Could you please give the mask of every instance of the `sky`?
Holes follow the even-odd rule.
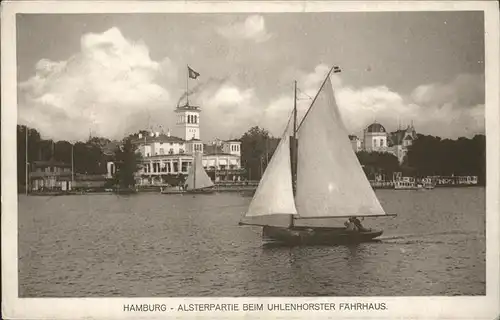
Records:
[[[205,141],[238,138],[254,124],[267,129],[275,136],[280,136],[293,107],[293,82],[297,80],[299,116],[304,114],[331,65],[338,65],[343,72],[331,76],[336,98],[349,134],[361,135],[362,129],[377,120],[390,132],[413,122],[417,132],[454,139],[461,136],[470,137],[485,131],[484,34],[483,12],[345,12],[341,13],[183,14],[176,13],[108,14],[24,14],[17,17],[18,123],[36,128],[44,138],[73,141],[86,139],[89,135],[118,139],[142,129],[169,130],[175,135],[175,108],[186,89],[186,64],[201,74],[198,79],[189,81],[190,103],[201,107],[201,138]]]

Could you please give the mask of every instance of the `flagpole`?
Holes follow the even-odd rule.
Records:
[[[26,161],[25,168],[25,188],[25,192],[27,196],[28,194],[28,188],[29,180],[28,173],[29,175],[28,164],[28,128],[27,126],[25,127],[26,131],[26,138],[25,136],[26,141],[25,146],[26,146],[25,155],[25,163]]]
[[[189,91],[188,87],[189,79],[189,67],[187,64],[187,69],[186,86],[186,96],[187,102],[186,106],[189,106]]]
[[[71,144],[72,148],[71,149],[71,167],[72,169],[71,168],[72,178],[71,189],[75,188],[74,187],[74,144]]]

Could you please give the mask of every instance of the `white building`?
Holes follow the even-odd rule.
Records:
[[[388,133],[383,125],[376,122],[369,125],[363,132],[363,136],[362,140],[353,134],[349,136],[353,149],[356,152],[362,151],[373,152],[387,152],[395,155],[398,159],[400,163],[402,163],[408,151],[408,147],[412,145],[414,140],[417,139],[417,135],[413,125],[407,127],[407,129],[399,129],[394,132]]]
[[[202,163],[210,177],[215,181],[231,181],[240,180],[245,171],[241,166],[241,142],[237,140],[220,141],[204,144],[200,139],[200,107],[185,105],[176,108],[175,112],[177,116],[175,132],[178,136],[171,135],[169,130],[166,134],[157,132],[144,135],[140,134],[132,141],[137,147],[142,156],[142,167],[137,174],[137,183],[144,186],[151,185],[163,185],[167,184],[174,185],[183,180],[193,162],[195,152],[203,152],[203,158]]]
[[[374,151],[379,151],[383,152],[387,150],[388,145],[387,144],[387,133],[384,127],[380,124],[375,122],[367,127],[364,131],[364,135],[363,139],[364,145],[364,150],[369,152]]]

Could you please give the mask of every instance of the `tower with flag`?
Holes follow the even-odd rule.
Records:
[[[200,140],[200,116],[201,110],[199,106],[191,105],[189,101],[189,82],[191,79],[196,80],[200,75],[200,73],[191,68],[188,64],[187,66],[186,89],[186,104],[182,106],[180,105],[175,109],[176,117],[176,123],[178,136],[186,141],[195,140]]]
[[[193,94],[200,85],[193,86],[193,82],[199,81],[200,73],[190,66],[186,64],[186,90],[179,100],[174,110],[176,117],[176,125],[173,134],[161,132],[151,132],[147,134],[141,134],[133,141],[142,155],[141,163],[143,167],[137,172],[136,179],[137,185],[141,187],[181,185],[188,174],[189,169],[194,162],[195,154],[201,154],[202,166],[209,176],[214,182],[221,181],[238,181],[245,174],[245,170],[241,167],[240,141],[235,140],[223,141],[221,146],[214,147],[209,143],[204,144],[201,138],[200,127],[200,120],[201,108],[188,98]]]

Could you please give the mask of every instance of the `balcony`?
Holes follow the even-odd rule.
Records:
[[[29,174],[30,178],[38,178],[57,177],[64,177],[71,176],[71,171],[63,172],[40,172],[34,171],[36,172],[32,172]]]
[[[231,168],[217,169],[212,167],[210,168],[205,168],[206,172],[208,173],[215,172],[218,174],[242,174],[246,173],[246,169],[244,168]]]

